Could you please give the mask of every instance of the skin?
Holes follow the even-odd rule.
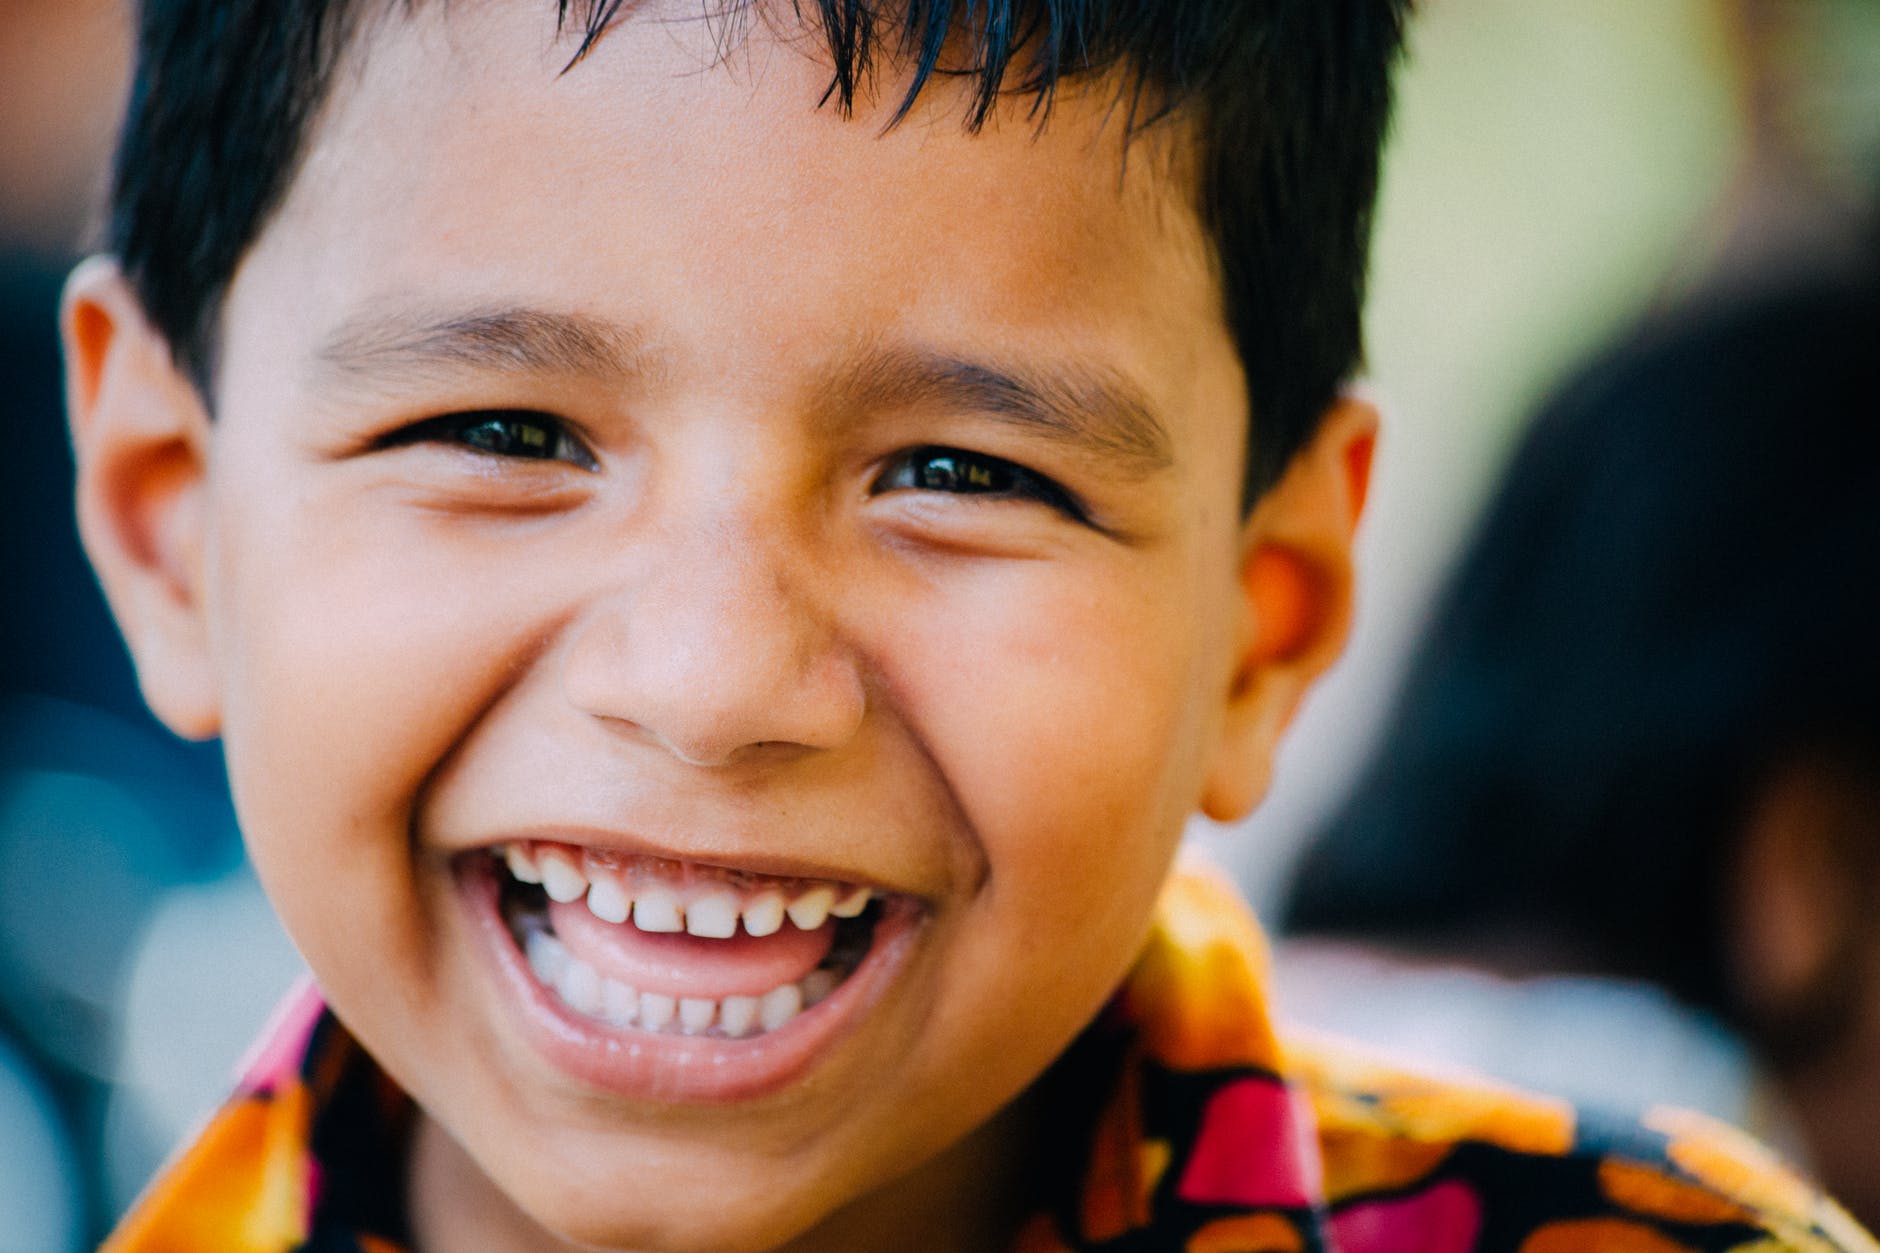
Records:
[[[1124,143],[1103,84],[1064,94],[1042,133],[1017,105],[971,137],[944,82],[895,130],[873,106],[849,121],[815,105],[827,80],[812,37],[759,24],[722,60],[705,25],[638,12],[570,74],[548,4],[424,7],[380,23],[348,67],[287,202],[244,260],[226,303],[213,421],[107,260],[75,274],[65,310],[83,531],[156,710],[180,734],[224,737],[235,800],[258,873],[338,1014],[426,1113],[412,1162],[414,1219],[426,1248],[712,1250],[996,1247],[1025,1210],[1026,1089],[1098,1010],[1130,965],[1188,815],[1240,816],[1262,791],[1275,739],[1302,694],[1342,645],[1349,609],[1349,551],[1375,420],[1346,400],[1249,518],[1236,506],[1247,409],[1205,237],[1188,204],[1178,125]],[[472,940],[450,868],[466,851],[546,828],[728,866],[799,865],[918,898],[926,916],[899,977],[800,1077],[759,1097],[714,1103],[620,1097],[558,1071],[523,1036],[514,1005]],[[1151,458],[942,395],[857,387],[863,362],[886,354],[946,354],[1023,376],[1080,373],[1131,395],[1159,432]],[[420,322],[514,308],[577,317],[623,360],[427,358],[386,350]],[[1076,497],[1081,518],[1038,496],[912,489],[883,476],[909,448],[942,444],[1014,462]],[[491,456],[415,422],[495,406],[542,411],[577,434],[589,465]],[[1115,435],[1115,407],[1097,406],[1082,425]]]
[[[1868,1228],[1880,1225],[1880,1172],[1873,1155],[1871,1129],[1880,1114],[1880,927],[1876,925],[1874,855],[1880,794],[1870,762],[1857,747],[1830,744],[1781,755],[1766,769],[1747,809],[1724,883],[1725,961],[1751,1040],[1761,1045],[1783,1110],[1805,1142],[1809,1165],[1826,1190]]]

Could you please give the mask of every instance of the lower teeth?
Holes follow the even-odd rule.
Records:
[[[761,996],[731,996],[720,999],[675,997],[637,990],[618,981],[602,977],[591,965],[572,954],[541,918],[525,917],[520,922],[522,949],[535,976],[567,1009],[616,1027],[632,1027],[657,1033],[724,1038],[741,1038],[778,1029],[802,1011],[826,998],[853,966],[834,952],[825,964],[798,981],[775,988]]]

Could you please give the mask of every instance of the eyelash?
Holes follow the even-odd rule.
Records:
[[[564,462],[585,470],[598,470],[598,462],[584,444],[569,430],[564,422],[548,414],[530,410],[482,410],[447,414],[417,422],[378,439],[374,447],[391,448],[424,443],[442,443],[458,446],[480,455],[509,460]]]
[[[1013,462],[987,454],[947,446],[922,446],[902,451],[891,458],[873,484],[872,491],[918,490],[957,495],[1036,501],[1082,523],[1089,522],[1087,512],[1071,494],[1050,479]],[[443,415],[412,424],[375,441],[377,447],[388,448],[435,442],[455,445],[492,458],[534,461],[561,461],[592,471],[599,463],[562,421],[546,413],[526,410],[477,410]]]
[[[923,446],[903,451],[891,458],[872,486],[875,492],[914,490],[1003,499],[1032,500],[1056,510],[1081,523],[1090,521],[1084,508],[1069,492],[1048,478],[1015,463],[990,455],[946,446]]]

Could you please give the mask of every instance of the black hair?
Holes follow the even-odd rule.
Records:
[[[1830,277],[1799,279],[1656,325],[1608,354],[1556,395],[1533,424],[1439,604],[1374,760],[1339,814],[1306,850],[1285,913],[1289,930],[1354,934],[1443,951],[1518,937],[1582,968],[1650,979],[1746,1025],[1731,981],[1724,885],[1755,790],[1790,755],[1824,747],[1880,759],[1880,351],[1880,274],[1870,262]]]
[[[1006,93],[1029,95],[1041,125],[1060,82],[1116,73],[1129,125],[1192,117],[1199,138],[1198,209],[1215,245],[1228,318],[1246,375],[1253,422],[1244,491],[1248,503],[1282,471],[1361,359],[1360,318],[1379,156],[1390,105],[1389,72],[1401,46],[1406,0],[813,0],[834,67],[827,99],[846,112],[880,59],[912,68],[902,113],[937,73],[973,80],[965,125],[977,128]],[[107,241],[179,363],[209,397],[219,307],[240,260],[286,194],[338,63],[361,27],[367,0],[142,0],[137,64],[114,174]],[[580,34],[576,63],[632,0],[558,0],[561,19]],[[724,0],[724,21],[770,0]]]

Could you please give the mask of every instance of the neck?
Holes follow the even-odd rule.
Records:
[[[412,1140],[408,1200],[414,1248],[420,1253],[476,1247],[494,1253],[583,1253],[580,1247],[552,1235],[529,1217],[495,1185],[449,1132],[420,1110]]]
[[[1040,1201],[1036,1187],[1043,1125],[1036,1093],[1027,1093],[987,1124],[907,1175],[857,1199],[784,1247],[778,1253],[876,1253],[883,1249],[919,1249],[926,1253],[987,1253],[1012,1247],[1018,1228]]]
[[[1778,1089],[1785,1105],[1805,1139],[1813,1173],[1828,1194],[1843,1204],[1863,1225],[1880,1228],[1880,1165],[1873,1153],[1873,1127],[1880,1123],[1880,1050],[1880,1002],[1870,996],[1834,1045],[1778,1075]],[[1880,987],[1880,973],[1875,973],[1863,986]]]
[[[1038,1200],[1035,1191],[1040,1126],[1035,1095],[1029,1093],[966,1138],[909,1173],[849,1203],[810,1230],[777,1246],[774,1253],[874,1253],[887,1248],[921,1249],[924,1253],[985,1253],[1010,1247],[1021,1222]],[[475,1248],[495,1253],[592,1253],[547,1231],[516,1206],[442,1127],[422,1115],[413,1140],[409,1194],[415,1246],[421,1251]]]

